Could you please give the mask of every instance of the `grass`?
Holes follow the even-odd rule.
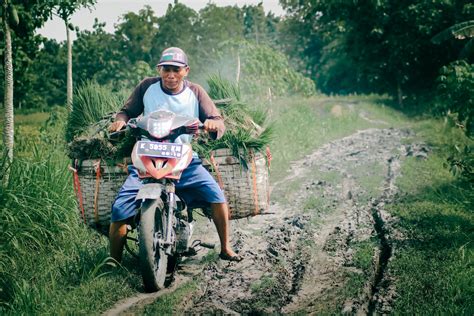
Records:
[[[172,315],[181,314],[184,312],[184,308],[188,302],[188,301],[192,300],[192,294],[199,289],[197,281],[192,281],[184,284],[180,286],[172,293],[166,294],[161,296],[152,304],[146,306],[139,314],[146,315]]]
[[[434,148],[428,159],[422,160],[413,158],[407,159],[402,168],[403,176],[397,182],[403,196],[399,202],[390,206],[391,213],[400,219],[399,225],[406,237],[397,244],[398,253],[389,267],[395,275],[398,298],[395,302],[395,313],[414,314],[435,314],[472,315],[474,311],[474,247],[474,218],[473,209],[474,195],[472,185],[461,182],[450,174],[444,166],[448,152],[447,147],[457,143],[465,143],[470,141],[456,130],[447,128],[440,122],[420,122],[417,127],[419,135]]]
[[[274,139],[270,145],[273,157],[272,166],[272,180],[277,181],[283,178],[286,174],[291,161],[297,160],[312,152],[316,148],[328,142],[351,134],[359,130],[374,127],[389,128],[387,127],[406,125],[403,115],[389,108],[378,104],[383,103],[385,99],[377,96],[359,97],[325,97],[303,98],[294,97],[276,100],[273,104],[261,105],[267,108],[269,115],[268,121],[273,122]],[[360,116],[362,110],[371,121]],[[382,121],[386,123],[373,123]]]
[[[122,267],[114,268],[107,264],[108,252],[108,241],[82,226],[78,220],[76,204],[64,149],[64,113],[59,109],[51,119],[35,114],[17,116],[15,162],[11,167],[12,177],[8,187],[2,187],[0,193],[0,228],[2,235],[0,246],[0,314],[96,314],[108,309],[119,299],[135,294],[142,289],[141,280],[134,260],[127,255]],[[399,251],[388,268],[394,272],[398,296],[394,304],[394,314],[473,314],[474,280],[474,228],[472,187],[452,176],[444,166],[448,153],[446,148],[455,144],[461,145],[469,143],[458,131],[435,121],[416,122],[419,137],[434,149],[427,160],[408,158],[402,168],[402,176],[397,181],[403,198],[388,207],[390,212],[401,220],[398,224],[407,237],[397,245]],[[273,181],[285,178],[292,161],[300,159],[325,143],[366,128],[404,127],[413,124],[402,115],[383,105],[384,98],[373,96],[287,98],[261,105],[269,109],[269,120],[274,122],[275,137],[271,145],[273,157],[272,172]],[[355,244],[354,265],[362,272],[351,275],[344,289],[347,295],[357,294],[370,267],[369,255],[374,245],[372,241]],[[176,303],[193,293],[196,283],[188,283],[144,311],[150,314],[180,313]],[[361,173],[362,185],[369,195],[380,179],[376,174],[377,166],[369,166],[374,170],[372,174]],[[340,181],[341,174],[329,172],[307,176],[333,183]],[[272,278],[253,284],[253,290],[259,293],[271,292]],[[303,204],[308,213],[324,204],[317,197],[311,196]],[[328,291],[328,300],[340,303],[340,291]],[[215,260],[215,252],[203,259],[202,265]],[[267,298],[259,295],[264,310]],[[289,180],[284,187],[296,187]]]
[[[133,269],[137,263],[127,260],[122,268],[113,268],[107,263],[108,255],[108,241],[82,226],[78,220],[76,203],[72,189],[72,179],[67,167],[68,162],[65,157],[62,136],[63,120],[58,116],[41,124],[37,123],[36,116],[32,115],[34,133],[28,134],[26,129],[17,134],[16,157],[11,167],[11,174],[8,186],[0,188],[0,229],[2,233],[2,242],[0,246],[0,314],[67,314],[76,313],[85,314],[96,313],[106,309],[119,299],[131,295],[141,288],[141,280]]]

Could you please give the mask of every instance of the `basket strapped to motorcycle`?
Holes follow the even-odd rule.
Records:
[[[99,201],[100,197],[100,193],[101,181],[103,177],[103,167],[101,164],[101,159],[93,160],[93,169],[95,178],[93,192],[93,202],[92,206],[93,210],[93,215],[94,223],[96,228],[100,228],[104,225],[101,222],[100,206]],[[74,189],[79,205],[80,214],[83,220],[84,224],[91,226],[87,221],[86,210],[84,203],[83,191],[81,187],[79,173],[82,167],[82,163],[76,158],[73,162],[73,166],[69,166],[69,168],[73,173],[73,185]],[[124,159],[123,163],[117,164],[118,167],[123,170],[127,173],[127,166],[128,160]]]
[[[257,172],[256,168],[255,157],[253,151],[250,151],[251,165],[252,186],[253,198],[255,209],[253,213],[254,216],[258,214],[259,212],[258,190],[257,181]],[[218,184],[226,196],[225,190],[224,181],[223,183],[221,172],[219,171],[219,167],[217,162],[213,154],[211,152],[210,161],[213,169],[214,169],[217,179]],[[229,219],[233,218],[232,217],[232,210],[229,205]],[[269,199],[269,196],[266,198]]]
[[[78,200],[82,218],[83,218],[84,224],[88,224],[86,219],[84,206],[82,192],[80,182],[78,174],[78,170],[79,166],[78,159],[74,159],[74,167],[68,167],[73,173],[73,184],[75,193]],[[96,176],[95,184],[94,197],[94,221],[96,225],[99,225],[98,201],[99,197],[100,181],[102,175],[101,172],[100,159],[94,162],[94,168]]]

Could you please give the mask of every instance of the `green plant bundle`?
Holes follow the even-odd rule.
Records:
[[[110,90],[95,83],[88,82],[76,91],[76,96],[73,110],[70,114],[66,130],[66,137],[68,141],[69,157],[75,159],[95,159],[100,158],[108,160],[119,160],[130,155],[135,139],[128,131],[122,140],[115,142],[110,142],[107,128],[113,120],[113,113],[120,107],[120,98],[113,94]],[[212,141],[204,137],[198,137],[193,145],[195,150],[203,157],[209,157],[211,151],[227,147],[245,166],[251,151],[255,153],[265,150],[271,139],[272,131],[270,127],[265,128],[266,113],[264,111],[252,110],[249,105],[242,101],[239,86],[214,74],[209,78],[208,83],[210,87],[209,93],[212,99],[221,101],[216,102],[224,118],[226,127],[226,133],[221,139]]]
[[[216,103],[224,119],[226,127],[226,132],[222,138],[214,141],[208,141],[202,137],[198,138],[193,148],[203,157],[209,157],[211,151],[218,149],[227,148],[231,150],[233,155],[240,160],[245,167],[252,151],[253,152],[261,152],[265,151],[272,138],[272,130],[271,126],[265,127],[267,114],[263,111],[257,110],[252,110],[248,104],[242,101],[239,86],[217,75],[209,76],[208,83],[210,97],[215,100],[225,100]]]
[[[214,74],[209,76],[207,82],[209,86],[209,95],[215,100],[241,101],[241,95],[239,87],[237,84],[234,84],[229,81],[224,79],[219,75]]]
[[[66,141],[69,142],[73,141],[74,137],[81,135],[87,135],[91,137],[100,131],[105,129],[112,120],[110,113],[114,113],[120,108],[122,100],[107,87],[90,81],[85,83],[77,89],[74,97],[73,108],[68,118],[66,129]]]
[[[118,110],[123,102],[123,96],[113,93],[108,87],[99,85],[95,82],[87,82],[76,90],[73,109],[69,115],[65,133],[68,144],[68,154],[70,158],[77,159],[93,159],[100,158],[111,160],[120,159],[125,156],[129,156],[135,140],[128,132],[121,142],[113,143],[109,140],[108,128],[114,118],[114,115]]]

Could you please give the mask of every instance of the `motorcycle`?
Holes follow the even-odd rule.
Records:
[[[131,156],[133,165],[136,169],[144,185],[140,188],[136,197],[141,203],[134,220],[138,235],[138,256],[145,289],[149,292],[154,292],[164,288],[167,272],[172,272],[180,258],[184,255],[195,254],[195,248],[199,245],[213,249],[215,245],[202,243],[198,241],[191,242],[194,224],[192,210],[187,208],[186,204],[176,195],[174,181],[180,179],[182,173],[191,163],[193,156],[191,144],[175,142],[178,137],[185,134],[189,127],[199,125],[199,129],[203,129],[202,124],[195,118],[179,115],[166,110],[158,110],[142,117],[128,120],[127,126],[138,139],[133,148]]]

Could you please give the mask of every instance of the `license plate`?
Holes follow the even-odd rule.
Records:
[[[153,157],[168,158],[182,158],[182,152],[183,148],[182,144],[172,143],[157,142],[145,141],[137,141],[137,155],[144,155]]]

